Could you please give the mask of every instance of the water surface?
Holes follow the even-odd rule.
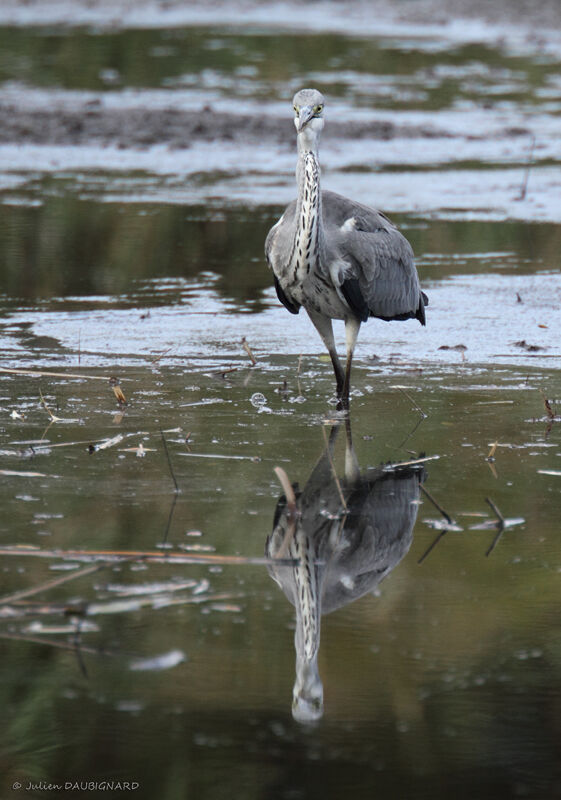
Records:
[[[3,580],[1,612],[4,795],[16,782],[135,781],[141,796],[211,798],[419,797],[550,798],[560,793],[558,714],[561,656],[558,628],[559,522],[561,507],[558,143],[557,54],[534,47],[523,30],[498,42],[489,31],[400,27],[360,36],[351,20],[327,34],[312,13],[305,37],[272,18],[243,31],[225,17],[192,27],[12,27],[1,30],[0,102],[30,114],[29,140],[1,144],[0,335],[0,372],[0,546]],[[308,320],[290,317],[278,303],[262,254],[263,238],[293,193],[294,144],[266,132],[244,143],[244,118],[264,113],[281,122],[291,89],[313,82],[324,87],[333,108],[333,136],[325,139],[325,185],[384,207],[410,239],[429,301],[427,326],[371,320],[361,331],[354,369],[351,422],[355,461],[345,447],[345,425],[334,408],[332,368]],[[290,483],[317,488],[320,526],[343,521],[337,484],[346,492],[352,475],[422,458],[422,483],[405,531],[378,531],[378,547],[397,554],[374,575],[366,595],[322,617],[318,666],[323,688],[323,712],[314,724],[301,724],[291,714],[295,677],[294,608],[270,577],[264,554],[283,490],[274,468],[282,467]],[[232,140],[133,143],[122,140],[39,141],[36,122],[46,107],[85,115],[88,102],[110,121],[113,110],[177,108],[198,113],[205,103],[239,117]],[[326,439],[340,425],[331,463],[325,457]],[[373,131],[338,128],[346,114]],[[61,791],[34,789],[29,796],[58,797]],[[350,592],[358,578],[349,572],[341,584]]]

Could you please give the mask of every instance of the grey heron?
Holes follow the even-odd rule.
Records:
[[[294,640],[296,656],[296,675],[293,690],[292,714],[299,722],[313,722],[323,715],[323,687],[318,665],[322,616],[342,607],[377,589],[378,585],[403,559],[412,543],[421,485],[427,475],[421,465],[396,465],[360,470],[352,445],[349,417],[345,429],[345,474],[339,481],[334,470],[334,450],[339,427],[333,428],[325,449],[303,488],[293,485],[295,508],[291,509],[285,495],[277,503],[272,532],[266,542],[265,553],[271,560],[269,573],[295,608],[296,620]],[[275,558],[288,556],[295,560],[294,566],[276,565]]]
[[[425,326],[425,306],[429,300],[421,290],[410,243],[383,213],[332,192],[320,190],[319,139],[324,126],[324,97],[316,89],[301,89],[293,97],[294,121],[297,133],[298,157],[296,173],[298,198],[290,203],[281,217],[269,232],[265,245],[267,261],[273,272],[277,295],[281,303],[295,315],[303,306],[328,350],[333,365],[340,404],[348,408],[352,357],[361,323],[373,316],[387,321],[414,318]],[[337,354],[332,325],[332,319],[345,320],[346,363],[344,371]]]

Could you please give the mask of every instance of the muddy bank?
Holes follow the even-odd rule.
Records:
[[[294,127],[288,111],[286,119],[281,120],[268,116],[265,109],[262,115],[238,115],[214,111],[211,106],[205,106],[199,111],[181,111],[173,108],[155,109],[144,107],[121,109],[105,109],[101,100],[88,101],[71,110],[58,108],[20,109],[12,103],[3,103],[0,99],[0,143],[68,144],[75,145],[95,142],[123,147],[139,147],[157,144],[166,144],[173,148],[189,148],[193,142],[231,141],[256,142],[265,139],[273,143],[285,143],[293,149]],[[368,122],[330,122],[330,136],[342,138],[388,140],[395,138],[439,138],[450,135],[432,126],[399,125],[386,120],[373,120]]]

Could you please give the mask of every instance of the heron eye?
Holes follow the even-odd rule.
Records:
[[[314,109],[315,114],[318,115],[323,111],[323,105],[319,104],[321,105],[317,105]]]
[[[298,108],[295,104],[294,109],[294,111],[297,116],[299,116],[299,106]]]

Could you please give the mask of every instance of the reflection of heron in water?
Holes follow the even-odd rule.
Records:
[[[296,652],[296,678],[293,691],[293,717],[303,723],[319,719],[323,713],[323,688],[317,665],[320,637],[320,617],[375,590],[380,581],[396,566],[409,550],[418,507],[419,487],[425,472],[420,465],[372,468],[360,473],[352,446],[350,422],[346,420],[345,477],[339,481],[333,469],[333,452],[339,428],[333,427],[327,445],[302,491],[295,484],[293,498],[281,497],[277,505],[272,532],[266,543],[266,555],[272,559],[287,556],[298,561],[295,566],[270,566],[269,571],[296,610],[295,648]]]

